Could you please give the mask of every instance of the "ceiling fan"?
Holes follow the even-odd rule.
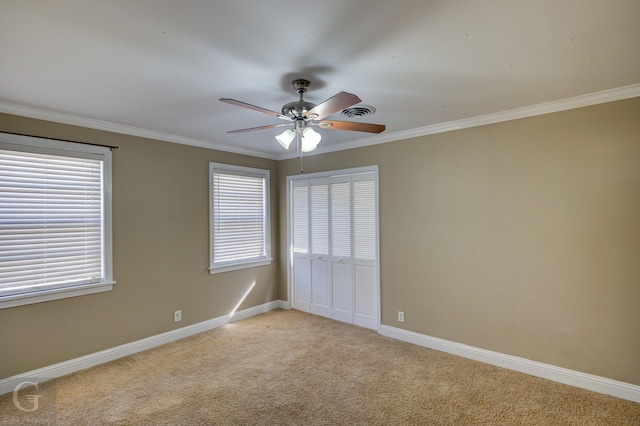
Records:
[[[290,127],[282,133],[276,136],[276,140],[284,149],[288,149],[294,139],[298,142],[296,143],[299,158],[302,152],[309,152],[316,149],[322,136],[311,128],[315,126],[325,129],[379,133],[385,130],[385,125],[331,120],[325,120],[325,118],[337,112],[341,111],[361,102],[360,98],[350,93],[340,92],[332,97],[317,105],[304,100],[303,96],[310,84],[309,80],[297,79],[291,83],[299,95],[299,100],[287,103],[282,108],[280,113],[233,99],[221,98],[219,100],[226,103],[246,108],[278,118],[288,123],[267,125],[230,131],[226,133],[240,133],[280,127]]]

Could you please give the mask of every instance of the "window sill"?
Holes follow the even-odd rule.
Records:
[[[112,291],[115,281],[110,281],[101,283],[70,287],[30,293],[0,297],[0,309],[8,308],[31,304],[79,296],[103,292]]]
[[[210,274],[222,273],[227,272],[244,269],[262,266],[270,265],[272,260],[273,259],[270,258],[248,263],[225,265],[227,266],[211,267],[209,268]]]

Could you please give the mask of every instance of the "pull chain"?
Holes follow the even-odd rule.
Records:
[[[303,155],[301,147],[301,134],[300,136],[301,131],[298,129],[296,129],[296,140],[297,156],[300,160],[300,169],[301,173],[304,173],[303,164]]]

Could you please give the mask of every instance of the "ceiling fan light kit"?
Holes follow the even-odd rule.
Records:
[[[285,124],[276,124],[243,129],[230,131],[227,133],[239,133],[281,127],[290,127],[276,137],[276,141],[284,148],[288,150],[295,137],[299,158],[302,152],[307,153],[316,149],[321,139],[321,135],[310,127],[315,126],[325,129],[379,133],[385,130],[385,125],[331,120],[327,121],[323,120],[328,116],[341,111],[348,116],[362,116],[375,112],[375,108],[368,106],[363,106],[358,112],[350,115],[344,112],[362,101],[357,96],[346,92],[340,92],[332,97],[317,105],[304,100],[303,96],[310,85],[310,81],[303,79],[297,79],[292,82],[294,88],[299,95],[299,100],[287,103],[282,108],[280,113],[233,99],[225,98],[219,98],[220,101],[266,114],[290,122]]]
[[[291,129],[287,129],[276,137],[276,139],[281,146],[287,151],[291,143],[295,137],[295,132]]]
[[[316,149],[321,139],[321,135],[308,126],[302,131],[301,142],[301,152],[310,152]]]

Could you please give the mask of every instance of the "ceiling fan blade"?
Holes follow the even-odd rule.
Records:
[[[281,127],[291,126],[293,124],[286,124],[282,123],[284,124],[278,124],[268,125],[256,127],[242,129],[229,131],[226,133],[241,133],[254,131]]]
[[[280,113],[263,108],[250,104],[240,101],[234,99],[224,98],[220,98],[219,101],[224,102],[229,104],[246,108],[272,116],[289,121],[293,121],[291,118]]]
[[[321,120],[326,117],[351,106],[361,102],[361,99],[355,95],[345,92],[341,92],[337,94],[321,103],[310,110],[305,115],[306,117],[313,120]]]
[[[372,133],[380,133],[384,131],[386,127],[385,125],[377,124],[355,122],[351,122],[330,120],[324,120],[317,124],[322,129],[340,130],[351,131],[356,131]]]

